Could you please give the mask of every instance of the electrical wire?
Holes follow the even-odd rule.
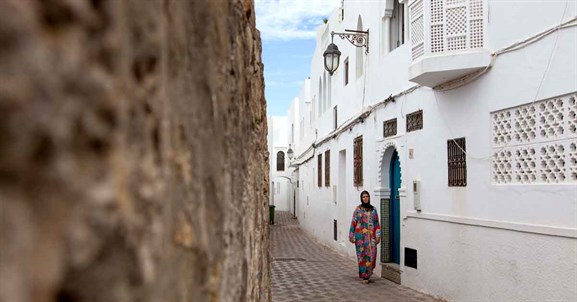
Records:
[[[458,88],[470,83],[486,73],[495,63],[497,56],[523,48],[540,40],[552,33],[557,32],[561,29],[577,26],[577,16],[572,18],[566,22],[562,22],[565,16],[567,9],[569,0],[566,0],[564,10],[561,19],[560,24],[523,40],[493,52],[491,55],[491,61],[489,65],[479,72],[440,85],[433,88],[433,94],[438,108],[438,103],[436,91],[441,92]],[[364,105],[366,86],[366,68],[368,61],[368,55],[365,61],[363,85],[362,108],[361,112],[345,121],[336,129],[331,132],[323,138],[311,144],[307,151],[303,152],[299,158],[307,152],[310,148],[314,148],[313,156],[296,165],[300,165],[307,162],[314,157],[317,148],[332,139],[336,138],[362,121],[378,108],[384,106],[399,97],[409,94],[422,87],[422,85],[415,85],[399,93],[390,96],[374,105],[370,105],[365,109]],[[530,105],[532,105],[536,102],[546,75],[549,70],[551,61],[558,41],[559,34],[557,34],[546,67],[535,95]],[[458,148],[469,158],[476,160],[486,160],[492,158],[494,155],[479,157],[472,156],[459,146],[454,139],[452,139]],[[454,137],[441,113],[440,116],[448,130],[450,135]],[[507,143],[494,152],[499,152],[510,145],[508,141]],[[451,86],[451,84],[459,84],[456,86]],[[403,110],[404,102],[401,108]]]
[[[433,88],[436,90],[441,91],[453,90],[468,84],[472,82],[487,72],[495,63],[497,56],[526,47],[561,29],[577,26],[577,17],[575,17],[561,24],[518,42],[498,50],[491,53],[491,61],[484,69],[478,72],[471,74],[462,77],[439,85]],[[566,12],[568,1],[567,0],[561,23]]]
[[[545,78],[549,70],[553,55],[554,55],[559,36],[558,31],[559,29],[569,27],[568,24],[577,20],[577,17],[573,18],[565,23],[562,22],[567,10],[569,0],[566,0],[565,7],[561,18],[560,25],[539,34],[535,36],[509,46],[495,52],[496,54],[500,54],[519,49],[540,40],[545,36],[556,31],[557,33],[551,52],[548,59],[545,71],[544,71],[539,84],[532,101],[529,105],[531,106],[538,101],[538,96]],[[507,141],[505,145],[502,146],[492,154],[488,156],[478,157],[473,156],[468,153],[453,139],[451,139],[457,147],[459,149],[469,158],[475,160],[487,160],[493,158],[495,154],[503,150],[508,147],[511,141]],[[439,115],[443,122],[451,137],[454,137],[445,119],[443,118],[441,110],[439,110]],[[436,105],[439,107],[436,93],[433,89],[433,93]],[[575,25],[569,25],[574,27]],[[494,59],[497,56],[493,56]]]

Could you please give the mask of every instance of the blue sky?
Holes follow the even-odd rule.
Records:
[[[311,59],[315,48],[316,28],[323,23],[323,17],[328,17],[334,8],[340,5],[340,0],[255,0],[256,18],[256,24],[261,33],[261,37],[263,44],[263,52],[262,57],[264,66],[265,88],[265,96],[267,100],[267,116],[278,115],[285,115],[291,102],[299,93],[304,80],[309,76]]]

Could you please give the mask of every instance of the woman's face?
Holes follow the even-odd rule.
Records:
[[[369,195],[367,194],[363,194],[362,197],[362,202],[364,203],[368,203],[369,201]]]

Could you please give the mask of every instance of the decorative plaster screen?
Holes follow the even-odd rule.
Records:
[[[425,54],[435,54],[450,51],[460,51],[475,48],[482,48],[484,45],[484,24],[485,15],[484,0],[415,0],[409,5],[410,13],[410,28],[412,47],[412,54],[413,60]],[[423,9],[423,5],[428,9]]]
[[[388,137],[393,136],[397,134],[397,120],[398,119],[394,118],[383,122],[383,137]]]
[[[423,55],[424,51],[424,23],[423,4],[423,0],[417,0],[412,2],[409,6],[410,14],[410,29],[412,48],[412,56],[413,60]]]
[[[494,150],[492,173],[494,184],[550,184],[577,183],[577,94],[573,93],[568,95],[544,100],[492,113],[493,135],[493,152]]]
[[[420,110],[406,115],[406,131],[409,132],[418,130],[423,129],[423,112],[424,111]]]

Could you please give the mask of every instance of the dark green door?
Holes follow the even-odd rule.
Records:
[[[401,184],[401,175],[399,158],[397,151],[394,151],[390,165],[390,187],[391,191],[390,202],[390,226],[391,257],[391,261],[400,265],[400,207],[399,188]]]

